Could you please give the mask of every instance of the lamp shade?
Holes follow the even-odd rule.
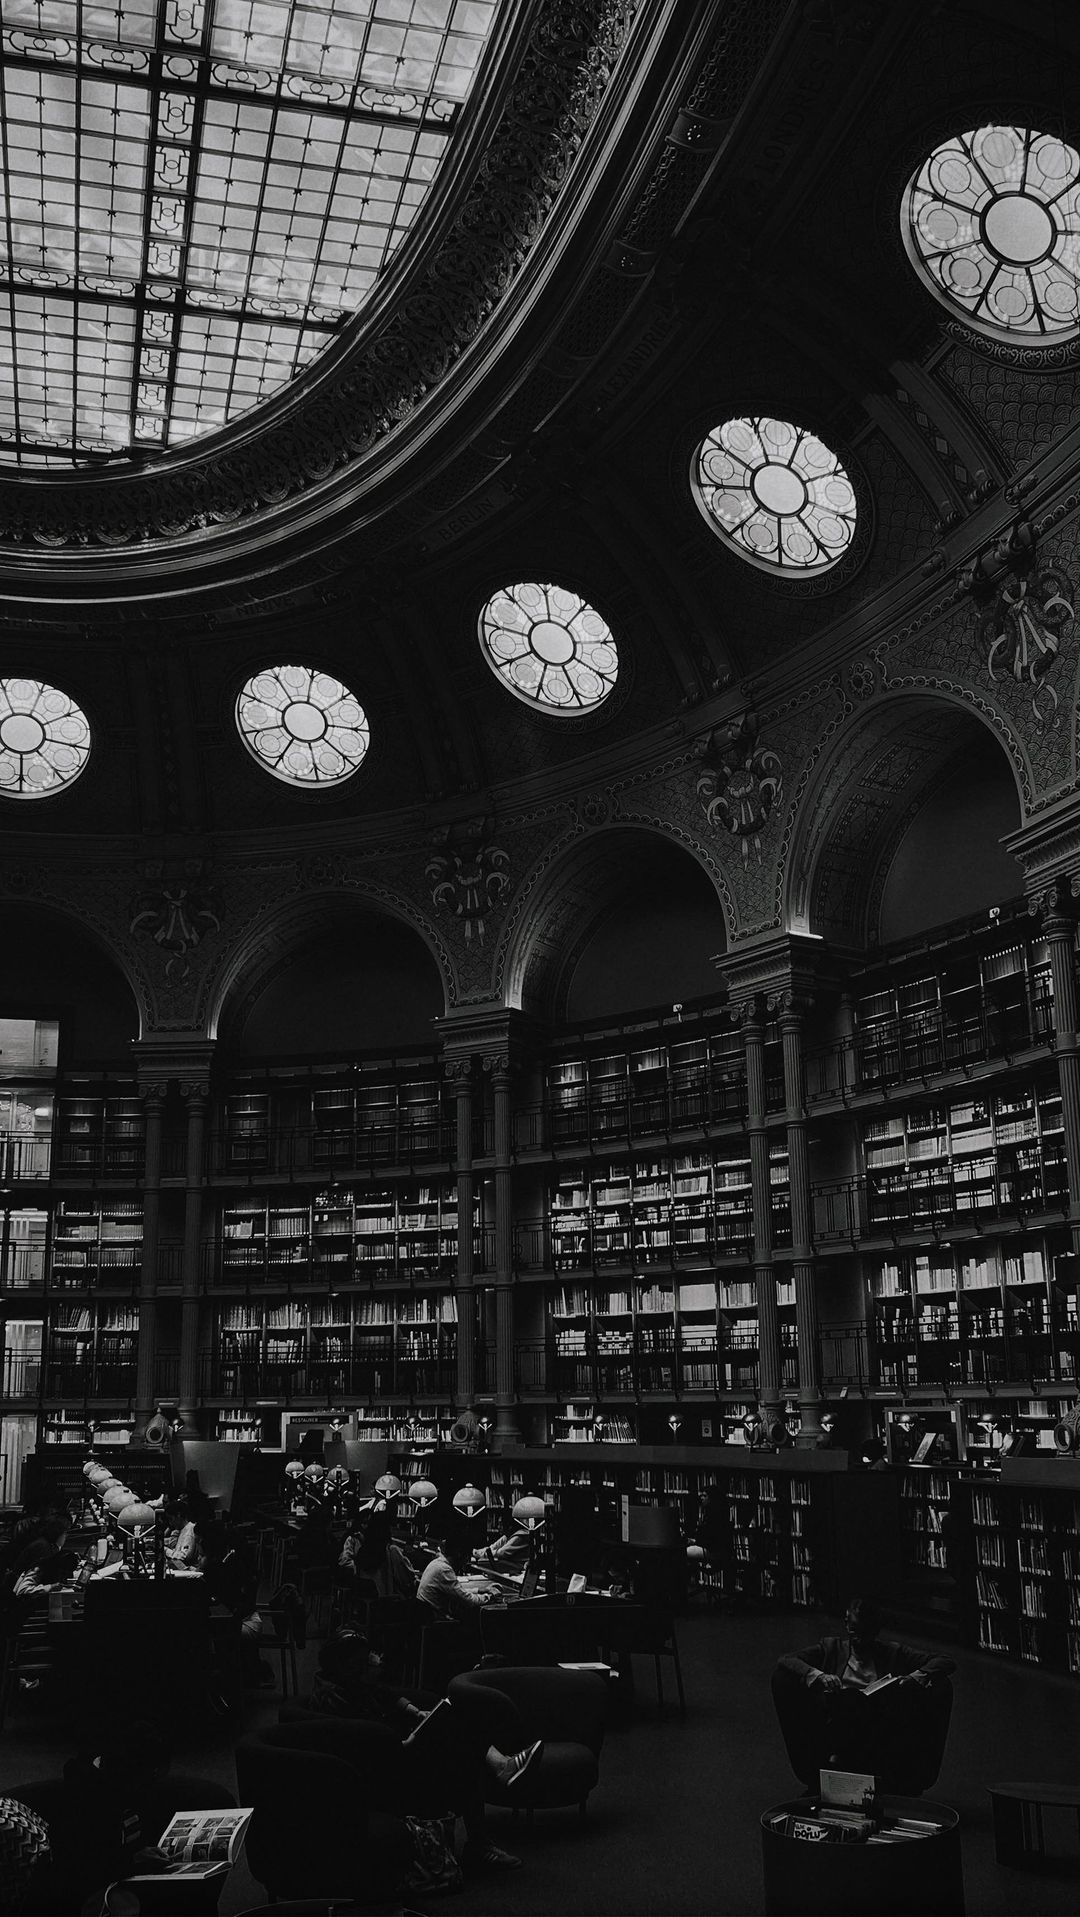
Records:
[[[116,1481],[108,1467],[100,1463],[92,1462],[87,1471],[88,1482],[95,1488],[106,1487]]]
[[[137,1502],[136,1494],[132,1491],[118,1485],[113,1485],[106,1493],[103,1501],[106,1510],[114,1516],[118,1516],[119,1512],[128,1505]]]
[[[349,1485],[349,1472],[344,1466],[334,1466],[327,1471],[325,1482],[328,1489],[335,1491],[340,1491]]]
[[[437,1499],[438,1495],[437,1486],[429,1480],[419,1478],[410,1485],[408,1494],[411,1501],[420,1509],[425,1509]]]
[[[454,1509],[467,1518],[474,1519],[487,1510],[485,1494],[475,1485],[468,1483],[455,1492],[452,1501]]]
[[[317,1462],[312,1462],[304,1469],[304,1478],[313,1485],[320,1483],[325,1476],[325,1468]]]
[[[531,1532],[543,1525],[547,1515],[547,1508],[543,1500],[535,1495],[524,1495],[512,1506],[512,1518],[525,1529]]]
[[[137,1536],[153,1529],[155,1522],[155,1512],[150,1506],[135,1499],[120,1510],[117,1517],[117,1521],[120,1528]]]
[[[285,1464],[285,1476],[291,1480],[295,1480],[304,1476],[304,1467],[299,1459],[293,1459]]]
[[[385,1473],[375,1482],[374,1491],[383,1498],[390,1499],[396,1498],[401,1492],[401,1484],[399,1479],[391,1473]]]

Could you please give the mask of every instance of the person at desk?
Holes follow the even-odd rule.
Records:
[[[41,1588],[64,1582],[72,1577],[78,1562],[78,1553],[65,1549],[67,1538],[67,1520],[56,1516],[44,1519],[40,1527],[39,1535],[26,1545],[15,1560],[12,1569],[17,1595],[19,1581],[29,1576],[36,1587]]]
[[[803,1702],[830,1753],[828,1761],[850,1769],[876,1768],[865,1761],[868,1746],[907,1735],[917,1721],[923,1694],[955,1672],[955,1661],[941,1655],[924,1655],[913,1648],[880,1638],[881,1619],[877,1606],[865,1596],[851,1598],[844,1617],[846,1636],[828,1636],[799,1653],[781,1657],[778,1670],[803,1686]]]
[[[533,1550],[533,1534],[512,1520],[512,1528],[472,1554],[472,1561],[479,1568],[491,1566],[510,1573],[524,1572],[530,1561]]]
[[[480,1610],[498,1594],[492,1589],[472,1590],[462,1584],[461,1577],[469,1568],[471,1555],[467,1541],[431,1532],[428,1540],[436,1552],[421,1574],[416,1597],[431,1608],[437,1618],[466,1623],[478,1623]]]

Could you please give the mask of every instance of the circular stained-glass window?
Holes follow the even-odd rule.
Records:
[[[975,329],[997,338],[1062,341],[1080,333],[1080,154],[1056,136],[1018,127],[990,125],[954,136],[933,151],[908,185],[902,208],[902,237],[918,275],[938,300],[964,317]]]
[[[485,606],[480,618],[480,638],[486,660],[507,689],[526,703],[571,716],[594,709],[611,696],[619,669],[617,645],[607,624],[600,614],[576,593],[562,586],[529,582],[509,586],[496,593]]]
[[[32,799],[50,795],[76,779],[85,767],[91,746],[90,728],[84,712],[65,691],[30,678],[4,678],[0,680],[0,795],[18,799]]]
[[[323,787],[347,779],[358,769],[369,747],[370,733],[367,718],[355,695],[336,678],[309,666],[283,665],[263,669],[246,682],[237,700],[236,723],[246,746],[262,766],[283,781],[305,787]]]
[[[755,416],[728,420],[710,433],[697,453],[695,476],[697,498],[713,529],[751,563],[794,573],[819,573],[835,565],[849,548],[856,526],[856,501],[851,481],[835,454],[803,427],[773,418]]]

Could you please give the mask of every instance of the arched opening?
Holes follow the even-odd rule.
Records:
[[[1016,896],[1022,890],[1023,872],[1000,841],[1022,823],[1015,770],[999,737],[969,711],[947,700],[904,696],[874,706],[834,744],[804,805],[793,859],[789,899],[789,922],[851,948],[889,943],[974,914]]]
[[[713,959],[726,945],[725,913],[716,880],[689,849],[658,832],[632,827],[618,827],[572,843],[551,865],[530,898],[507,962],[508,996],[534,1015],[558,1023],[620,1016],[700,998],[718,990]]]
[[[559,1010],[569,1023],[696,999],[718,989],[713,959],[726,943],[721,905],[706,873],[691,855],[658,839],[647,839],[621,851],[598,889],[597,910],[577,942],[572,967],[565,976],[565,1000]]]
[[[999,746],[981,726],[942,769],[897,843],[881,886],[876,931],[881,944],[917,935],[959,917],[971,916],[1015,896],[1022,888],[1022,871],[1000,840],[1022,823],[1015,784]]]
[[[139,1031],[139,1009],[130,985],[121,968],[91,933],[66,914],[19,902],[0,906],[0,1016],[55,1017],[60,1021],[60,1061],[66,1070],[123,1059]]]
[[[330,899],[297,924],[281,928],[262,946],[251,967],[233,984],[218,1028],[221,1046],[237,1059],[305,1056],[328,1057],[375,1049],[390,1051],[433,1043],[433,1022],[444,1010],[443,982],[433,956],[418,932],[389,914]]]

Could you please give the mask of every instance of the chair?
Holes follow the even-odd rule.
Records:
[[[377,1598],[369,1601],[367,1608],[367,1630],[371,1648],[382,1656],[388,1674],[398,1679],[405,1686],[418,1684],[421,1658],[421,1633],[432,1614],[430,1607],[414,1599],[393,1597]]]
[[[934,1785],[943,1760],[953,1701],[953,1687],[946,1677],[921,1691],[915,1686],[908,1695],[910,1709],[907,1723],[880,1727],[868,1723],[866,1750],[859,1767],[878,1778],[884,1792],[916,1797]],[[772,1698],[792,1770],[807,1789],[817,1789],[820,1769],[829,1765],[830,1755],[819,1714],[799,1675],[778,1664],[771,1677]]]
[[[333,1629],[334,1583],[336,1567],[317,1565],[307,1567],[301,1572],[300,1593],[305,1605],[309,1610],[319,1634],[326,1635]]]
[[[235,1756],[240,1801],[254,1808],[246,1846],[248,1866],[275,1905],[279,1899],[339,1898],[342,1903],[397,1903],[410,1854],[403,1815],[396,1814],[404,1772],[401,1745],[394,1732],[381,1724],[323,1718],[269,1727],[238,1741]]]
[[[627,1605],[622,1635],[626,1653],[651,1656],[654,1662],[657,1702],[662,1709],[664,1701],[661,1658],[668,1657],[672,1660],[681,1713],[685,1716],[686,1706],[684,1689],[674,1617],[664,1606]]]
[[[289,1610],[260,1607],[262,1626],[257,1642],[260,1651],[278,1651],[280,1666],[280,1684],[283,1697],[289,1695],[291,1678],[292,1695],[298,1693],[298,1681],[296,1655],[296,1641],[293,1616]]]
[[[0,1732],[4,1728],[8,1711],[16,1700],[20,1686],[24,1681],[37,1687],[52,1676],[55,1666],[43,1630],[34,1627],[38,1621],[19,1616],[17,1609],[11,1609],[0,1622]]]
[[[605,1680],[597,1674],[565,1671],[538,1666],[473,1670],[452,1678],[446,1694],[467,1710],[470,1688],[480,1687],[502,1693],[518,1715],[517,1747],[521,1749],[541,1737],[545,1742],[541,1762],[510,1793],[488,1772],[484,1791],[489,1804],[528,1811],[577,1805],[584,1816],[587,1798],[599,1780],[599,1761],[607,1722],[607,1690]]]

